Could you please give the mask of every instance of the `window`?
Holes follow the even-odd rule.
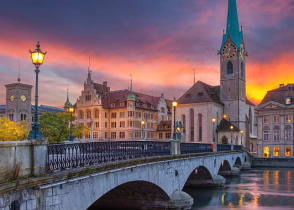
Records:
[[[273,155],[274,157],[278,157],[279,156],[279,152],[280,150],[279,146],[275,146],[274,148]]]
[[[125,132],[120,132],[120,139],[124,139],[125,137]]]
[[[134,112],[132,111],[128,111],[128,117],[133,117],[134,116]]]
[[[99,110],[95,109],[95,110],[94,114],[95,118],[99,118]]]
[[[269,116],[263,116],[263,122],[264,124],[268,124],[269,122]]]
[[[285,115],[284,121],[286,124],[290,124],[292,122],[291,117],[291,115]]]
[[[98,132],[93,132],[93,137],[94,139],[98,139]]]
[[[287,105],[291,105],[292,103],[292,97],[287,97],[285,101],[286,106]]]
[[[125,126],[125,121],[120,121],[120,128],[124,128]]]
[[[161,121],[164,121],[164,116],[161,116]]]
[[[194,140],[194,110],[192,109],[190,109],[190,141],[193,142]]]
[[[225,136],[223,136],[221,142],[221,144],[228,144],[228,138]]]
[[[109,138],[108,137],[108,132],[105,132],[105,139]]]
[[[87,119],[91,119],[91,111],[89,110],[87,110],[86,114],[87,112]]]
[[[171,137],[171,133],[166,133],[166,139],[170,139]]]
[[[12,121],[14,120],[14,114],[9,114],[9,118],[11,122]]]
[[[116,139],[116,132],[111,132],[111,139]]]
[[[241,78],[244,78],[244,64],[245,63],[241,62]]]
[[[111,118],[114,119],[116,118],[116,112],[112,113],[111,114]]]
[[[277,141],[280,140],[280,130],[279,126],[275,126],[273,132],[273,140]]]
[[[91,95],[86,95],[85,99],[86,101],[90,101],[91,99]]]
[[[163,134],[161,133],[159,133],[159,139],[162,139],[163,138]]]
[[[267,146],[264,147],[264,152],[263,157],[265,158],[269,158],[269,147]]]
[[[269,127],[267,126],[264,127],[263,135],[263,139],[264,141],[268,141],[269,139]]]
[[[84,119],[84,112],[83,111],[79,111],[79,119]]]
[[[116,128],[116,122],[111,122],[111,128]]]
[[[284,139],[287,140],[291,140],[291,127],[292,126],[286,125],[284,129]]]
[[[280,123],[280,116],[278,115],[274,115],[273,118],[273,123]]]
[[[285,151],[285,156],[287,157],[291,156],[291,146],[286,146]]]
[[[106,111],[105,114],[105,118],[108,118],[108,115]]]
[[[26,119],[26,114],[21,114],[21,121],[25,121]]]
[[[227,64],[227,74],[229,75],[233,74],[233,65],[231,61],[230,60]]]
[[[198,141],[201,142],[202,142],[202,114],[198,114]]]
[[[105,122],[105,128],[107,128],[107,122]]]
[[[99,128],[99,122],[96,122],[95,125],[96,128]]]
[[[161,113],[165,113],[165,108],[163,106],[161,109]]]
[[[125,116],[125,112],[120,112],[120,118],[124,118]]]

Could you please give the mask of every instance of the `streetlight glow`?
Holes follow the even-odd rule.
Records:
[[[216,119],[214,117],[212,120],[213,123],[216,123]]]
[[[145,125],[145,121],[142,120],[141,123],[141,125]]]
[[[172,105],[174,108],[177,107],[178,103],[177,101],[173,101],[172,104]]]
[[[240,133],[243,134],[244,132],[245,131],[241,130]]]
[[[37,42],[36,47],[37,48],[33,51],[30,50],[32,61],[32,63],[36,66],[38,66],[42,65],[43,61],[44,61],[44,58],[46,54],[46,52],[42,52],[42,49],[41,51],[39,42]]]
[[[232,124],[230,127],[230,130],[233,130],[234,128],[234,126]]]
[[[227,114],[223,114],[223,118],[226,119],[227,118]]]

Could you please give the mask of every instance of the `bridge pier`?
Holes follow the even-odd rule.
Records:
[[[240,169],[237,167],[232,167],[231,170],[227,170],[221,171],[220,170],[219,175],[226,177],[231,177],[240,176]]]
[[[182,191],[176,190],[172,193],[172,194],[168,203],[167,209],[170,210],[186,210],[191,209],[192,206],[194,202],[193,198],[188,194]]]

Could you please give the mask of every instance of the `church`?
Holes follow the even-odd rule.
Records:
[[[218,144],[236,144],[245,146],[253,152],[256,148],[256,138],[257,126],[255,120],[255,105],[248,100],[246,96],[246,60],[247,52],[245,46],[242,28],[239,27],[239,24],[236,0],[228,0],[228,9],[226,30],[223,35],[223,39],[220,47],[218,53],[220,60],[220,86],[213,86],[200,81],[197,82],[177,100],[178,104],[176,111],[176,120],[182,122],[183,126],[183,134],[182,141],[197,143],[212,143],[214,136]]]

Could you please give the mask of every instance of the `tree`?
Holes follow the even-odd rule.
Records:
[[[8,118],[3,117],[1,118],[0,119],[0,141],[17,141],[26,139],[28,136],[28,135],[30,128],[30,124],[26,121],[20,121],[16,123],[7,119]]]
[[[43,134],[43,136],[47,138],[49,142],[61,142],[65,141],[69,139],[69,131],[70,133],[69,127],[70,119],[70,115],[71,114],[63,112],[65,113],[59,113],[55,114],[51,113],[47,113],[43,114],[40,118],[40,123],[41,131]],[[88,131],[87,127],[81,124],[82,125],[78,124],[75,126],[73,126],[73,137],[82,136]],[[73,120],[75,120],[75,118],[73,115]]]

